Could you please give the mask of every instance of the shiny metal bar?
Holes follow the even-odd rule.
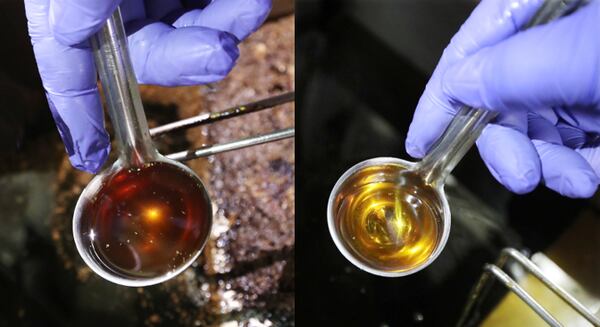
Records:
[[[595,326],[600,326],[600,320],[576,299],[562,288],[548,279],[538,267],[538,266],[521,253],[515,249],[507,248],[502,251],[502,256],[508,257],[518,262],[529,272],[538,279],[570,306]]]
[[[533,310],[543,319],[552,326],[561,326],[561,324],[533,299],[525,290],[520,287],[516,281],[509,276],[502,270],[510,259],[523,266],[530,273],[539,280],[554,293],[580,314],[594,326],[600,327],[600,319],[592,313],[569,293],[546,277],[539,267],[524,255],[517,250],[512,248],[504,248],[495,265],[487,264],[484,267],[484,272],[475,286],[470,293],[467,303],[459,320],[456,326],[471,326],[473,319],[468,320],[472,313],[476,312],[475,308],[487,294],[491,286],[490,280],[492,276],[497,279],[518,296]]]
[[[266,143],[280,140],[293,137],[295,133],[294,128],[289,128],[287,129],[279,130],[277,131],[259,135],[231,142],[204,147],[194,150],[188,150],[170,154],[165,157],[179,161],[185,161],[202,157],[208,156],[252,146]]]
[[[491,274],[484,270],[480,278],[471,291],[470,291],[467,302],[463,311],[456,325],[458,327],[473,326],[473,321],[478,321],[480,317],[479,316],[479,312],[476,308],[482,301],[486,296],[490,289],[492,285],[490,281],[491,277]],[[473,313],[474,317],[471,316]]]
[[[138,164],[148,161],[152,161],[156,153],[151,141],[137,81],[134,74],[128,47],[126,34],[122,19],[120,8],[118,6],[113,14],[99,31],[90,38],[90,43],[92,47],[96,66],[106,101],[106,106],[113,128],[122,160],[128,163]]]
[[[276,106],[294,101],[296,92],[292,91],[250,103],[233,107],[220,112],[206,113],[185,119],[173,122],[150,129],[150,135],[154,136],[185,129],[197,126],[211,123],[231,118],[272,108]]]
[[[577,8],[587,4],[588,0],[546,0],[531,20],[525,25],[523,29],[526,29],[533,26],[542,24],[553,20],[559,17],[564,16],[576,10]]]
[[[490,264],[486,264],[484,267],[485,272],[489,273],[497,279],[522,300],[533,310],[547,323],[551,326],[556,327],[560,327],[563,325],[536,301],[514,280],[509,276],[501,269],[495,265]]]

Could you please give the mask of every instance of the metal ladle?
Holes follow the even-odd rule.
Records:
[[[77,250],[87,265],[96,273],[107,280],[121,285],[138,287],[156,284],[169,279],[180,273],[193,263],[201,252],[209,236],[212,223],[212,209],[210,199],[202,182],[190,168],[176,161],[167,158],[159,154],[152,143],[137,83],[129,55],[126,35],[119,7],[103,28],[90,39],[93,50],[96,64],[105,97],[119,152],[119,158],[113,165],[93,178],[79,197],[74,213],[73,224],[73,233]],[[128,170],[136,172],[157,164],[173,172],[191,188],[193,192],[187,192],[188,200],[203,204],[202,209],[194,211],[197,215],[191,218],[178,213],[171,213],[158,223],[180,225],[172,228],[189,228],[194,240],[193,249],[184,253],[172,250],[174,261],[169,263],[168,269],[145,269],[144,262],[140,261],[141,253],[129,244],[129,239],[124,239],[116,244],[98,244],[98,236],[102,231],[95,227],[100,223],[94,213],[90,214],[85,207],[96,201],[104,201],[108,207],[120,205],[115,198],[103,194],[107,186],[116,179],[119,172]],[[127,213],[115,225],[115,230],[103,232],[128,233],[132,236],[143,237],[128,224],[133,223],[142,224],[139,215]],[[116,269],[115,263],[107,259],[106,252],[117,251],[130,251],[131,260],[135,263],[130,270]],[[159,209],[147,209],[148,219],[161,219]],[[158,197],[154,200],[164,211],[169,210],[169,203]],[[155,180],[161,177],[154,175]]]
[[[366,160],[352,167],[341,176],[333,188],[329,198],[327,211],[328,227],[336,246],[349,261],[359,268],[373,274],[388,277],[397,277],[409,275],[424,269],[437,258],[446,244],[450,230],[451,218],[449,206],[444,191],[445,179],[472,146],[481,133],[484,127],[496,116],[496,112],[464,106],[460,109],[438,141],[433,145],[429,153],[419,162],[411,162],[395,158],[377,158]],[[348,238],[355,238],[359,235],[345,235],[340,229],[341,214],[340,209],[345,200],[357,195],[341,191],[349,187],[354,189],[379,183],[397,183],[399,188],[416,186],[410,179],[402,176],[416,176],[421,180],[416,184],[433,189],[437,196],[437,203],[433,204],[434,210],[439,211],[435,248],[428,255],[427,259],[412,267],[401,267],[397,269],[382,269],[374,264],[358,253]],[[543,24],[570,13],[588,1],[582,0],[546,0],[537,12],[524,28]],[[374,170],[373,175],[363,178],[357,178],[358,174],[370,168]],[[397,170],[397,174],[385,173],[381,171],[386,167]],[[374,167],[384,167],[379,170]]]

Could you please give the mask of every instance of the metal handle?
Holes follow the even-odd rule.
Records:
[[[136,165],[154,158],[157,154],[152,144],[135,74],[134,74],[128,48],[127,40],[120,10],[118,7],[98,33],[91,37],[90,41],[92,46],[96,65],[106,100],[108,112],[120,147],[122,160]]]

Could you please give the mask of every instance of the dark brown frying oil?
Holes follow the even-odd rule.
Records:
[[[191,260],[201,249],[209,235],[211,225],[210,202],[201,184],[186,171],[173,165],[161,163],[151,163],[139,168],[130,168],[119,171],[102,186],[96,197],[83,206],[81,215],[80,234],[90,257],[113,274],[128,278],[154,278],[174,271]]]
[[[441,201],[434,189],[424,184],[419,176],[413,173],[401,170],[402,166],[388,164],[367,167],[354,173],[342,186],[336,200],[336,224],[345,247],[354,255],[373,268],[389,272],[400,272],[415,268],[425,262],[433,253],[440,241],[442,216]]]

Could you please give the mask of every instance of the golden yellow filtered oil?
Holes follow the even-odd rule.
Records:
[[[336,224],[345,247],[355,256],[360,258],[373,268],[389,272],[401,272],[415,268],[424,263],[432,255],[440,241],[442,233],[442,222],[443,209],[437,192],[430,186],[423,183],[419,176],[396,164],[386,164],[366,167],[354,173],[341,187],[336,200]]]

